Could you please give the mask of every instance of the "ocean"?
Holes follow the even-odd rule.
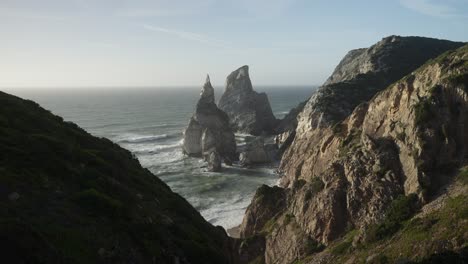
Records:
[[[95,136],[108,138],[135,154],[143,167],[147,168],[170,186],[172,190],[184,197],[202,214],[205,219],[215,225],[220,225],[227,229],[239,225],[256,189],[262,184],[275,185],[279,179],[274,166],[266,166],[249,169],[234,166],[226,168],[220,173],[205,172],[204,163],[199,159],[183,156],[181,149],[183,131],[194,111],[202,87],[186,87],[182,88],[168,88],[108,89],[66,89],[53,89],[7,90],[5,91],[26,99],[34,100],[45,108],[69,121],[74,122]],[[281,118],[292,108],[309,97],[316,87],[254,87],[258,92],[264,91],[268,94],[272,108],[276,117]],[[244,144],[246,135],[236,135],[237,144]],[[216,98],[220,97],[222,90],[217,89]]]

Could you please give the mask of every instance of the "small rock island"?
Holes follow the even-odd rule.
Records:
[[[199,100],[197,104],[195,112],[190,120],[187,128],[184,133],[183,146],[183,152],[189,156],[200,157],[204,157],[208,164],[208,171],[221,171],[221,160],[230,165],[233,160],[237,159],[235,136],[229,124],[229,119],[226,113],[221,110],[216,106],[213,86],[212,86],[208,75],[205,83],[202,89]]]

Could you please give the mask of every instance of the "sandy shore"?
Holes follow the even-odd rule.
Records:
[[[227,229],[227,232],[230,237],[236,238],[240,238],[240,225],[229,229]]]

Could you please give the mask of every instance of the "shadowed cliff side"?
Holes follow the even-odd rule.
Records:
[[[67,122],[45,110],[33,102],[0,92],[0,249],[4,263],[230,263],[227,237],[223,229],[212,226],[184,199],[170,190],[168,186],[147,170],[142,168],[136,158],[128,151],[106,139],[93,137],[73,123]]]

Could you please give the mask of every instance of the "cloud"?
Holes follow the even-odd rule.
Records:
[[[446,4],[440,3],[433,3],[433,0],[400,0],[401,5],[407,8],[425,15],[444,18],[458,16],[457,10],[453,7]]]
[[[208,44],[213,46],[222,47],[228,47],[229,45],[230,44],[224,41],[211,38],[208,37],[200,34],[190,32],[182,31],[175,30],[161,27],[159,27],[147,24],[142,24],[143,28],[150,31],[155,32],[163,33],[169,35],[175,36],[182,39],[187,40],[195,41]]]

